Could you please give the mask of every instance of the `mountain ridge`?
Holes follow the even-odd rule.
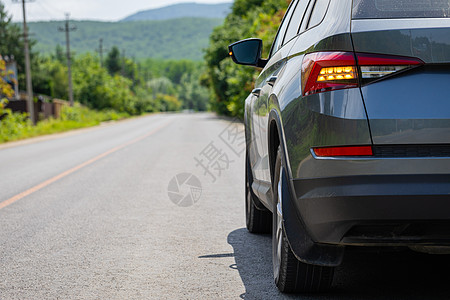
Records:
[[[118,22],[84,21],[71,21],[71,25],[75,25],[78,29],[70,33],[71,41],[71,49],[76,53],[94,53],[99,47],[99,39],[103,38],[105,53],[115,46],[125,51],[127,57],[134,57],[139,60],[147,58],[168,59],[186,59],[198,61],[203,59],[203,49],[207,47],[209,40],[209,36],[214,28],[222,23],[223,19],[191,18],[180,18],[171,20],[149,21]],[[57,31],[59,27],[64,26],[64,21],[29,22],[30,31],[37,43],[32,50],[45,54],[55,53],[56,45],[65,46],[65,35]]]
[[[224,19],[232,7],[232,2],[226,2],[215,4],[207,4],[192,2],[188,3],[183,3],[175,4],[154,9],[142,10],[130,15],[119,21],[120,22],[127,22],[149,20],[164,20],[191,17],[216,18]]]

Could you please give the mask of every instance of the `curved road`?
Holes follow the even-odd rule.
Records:
[[[342,266],[336,272],[334,288],[330,293],[321,295],[285,296],[278,293],[272,282],[270,235],[251,235],[244,229],[244,186],[242,146],[242,125],[207,114],[160,114],[116,123],[68,134],[58,135],[39,142],[14,144],[0,150],[0,299],[278,299],[448,299],[450,294],[449,274],[450,259],[446,256],[431,256],[406,252],[394,253],[363,253],[349,251]]]

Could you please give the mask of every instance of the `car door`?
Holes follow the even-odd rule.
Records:
[[[256,188],[259,198],[266,198],[266,194],[270,188],[270,184],[266,183],[271,180],[267,178],[268,168],[268,153],[266,149],[264,149],[263,142],[266,137],[262,135],[266,134],[267,104],[267,98],[270,92],[271,86],[265,83],[268,77],[275,72],[273,67],[265,68],[255,84],[255,88],[253,92],[254,98],[251,109],[252,119],[252,132],[254,140],[256,160],[255,165],[252,166],[253,170],[255,183],[259,186]],[[289,7],[286,13],[283,21],[280,27],[276,38],[272,47],[271,53],[274,53],[273,58],[269,61],[277,61],[282,57],[278,50],[281,47],[286,30],[294,8],[298,1],[299,0],[294,0]]]
[[[269,105],[269,98],[272,94],[275,86],[280,83],[279,77],[281,77],[290,51],[295,42],[295,37],[298,33],[306,11],[311,1],[309,0],[299,0],[292,4],[292,13],[286,17],[281,26],[272,48],[272,54],[265,70],[259,77],[257,82],[261,89],[260,95],[258,99],[260,110],[260,116],[261,144],[264,167],[262,176],[263,180],[269,184],[271,180],[269,162],[268,127]]]

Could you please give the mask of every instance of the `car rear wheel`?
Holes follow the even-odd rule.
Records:
[[[279,147],[274,171],[273,191],[274,201],[272,238],[273,248],[273,266],[275,283],[279,290],[286,293],[305,292],[317,292],[326,290],[330,288],[332,282],[334,271],[334,267],[327,267],[303,263],[296,258],[290,247],[289,242],[285,234],[282,209],[282,180],[283,167],[281,161],[282,154]]]
[[[254,233],[270,233],[272,227],[271,218],[272,220],[272,215],[270,211],[258,208],[255,204],[257,200],[251,190],[251,180],[252,176],[251,171],[251,167],[249,162],[248,155],[246,157],[246,165],[245,169],[246,184],[245,188],[246,198],[246,225],[249,232]]]

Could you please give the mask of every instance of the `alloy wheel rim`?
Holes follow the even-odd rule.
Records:
[[[249,217],[250,211],[251,202],[250,199],[251,195],[249,190],[248,189],[246,196],[246,216],[247,222],[248,222],[250,215]]]

